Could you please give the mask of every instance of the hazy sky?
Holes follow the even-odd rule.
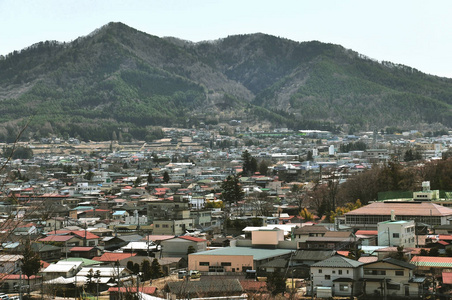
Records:
[[[425,73],[452,78],[452,0],[429,1],[407,0],[382,0],[378,1],[362,0],[283,0],[276,1],[256,0],[135,0],[0,0],[0,56],[24,48],[40,41],[55,40],[68,42],[85,35],[112,21],[124,23],[141,31],[161,37],[172,36],[191,41],[213,40],[236,34],[261,32],[298,41],[306,41],[317,40],[322,42],[338,44],[380,61],[385,60],[413,67]]]

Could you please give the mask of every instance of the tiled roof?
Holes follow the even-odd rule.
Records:
[[[206,242],[207,240],[201,238],[189,236],[181,236],[177,237],[179,238],[191,241],[198,242]]]
[[[101,255],[103,256],[98,257],[94,257],[93,260],[104,262],[113,262],[121,260],[126,258],[131,257],[136,255],[136,253],[105,253]]]
[[[72,248],[68,251],[75,252],[85,252],[90,251],[95,247],[74,247]]]
[[[411,263],[406,262],[396,259],[388,257],[388,258],[383,259],[377,262],[382,262],[398,266],[403,268],[410,269],[412,269],[411,270],[415,268],[415,265]],[[371,264],[373,263],[369,263],[369,265]]]
[[[41,239],[39,239],[39,241],[44,242],[65,242],[73,238],[74,238],[74,236],[66,235],[52,235]]]
[[[314,267],[321,267],[340,268],[355,268],[360,266],[364,264],[360,262],[340,256],[334,256],[332,257],[327,259],[320,262],[318,262],[312,265]]]
[[[357,235],[378,235],[378,230],[359,230],[354,234]]]
[[[450,208],[439,205],[429,202],[376,202],[365,206],[349,212],[345,213],[345,216],[354,215],[382,215],[391,216],[391,210],[394,210],[395,215],[406,216],[424,216],[433,217],[452,216],[452,209]]]
[[[240,283],[244,291],[253,291],[266,292],[267,290],[267,283],[262,281],[248,280],[240,280]]]
[[[79,237],[84,238],[86,237],[87,240],[92,239],[99,239],[99,236],[96,235],[90,232],[82,230],[78,231],[71,231],[71,234],[73,234]]]
[[[452,272],[442,272],[442,279],[444,284],[452,284]]]
[[[366,263],[370,263],[378,261],[378,257],[376,256],[361,256],[358,260],[359,262]]]
[[[421,256],[415,256],[411,259],[411,263],[415,264],[417,266],[430,267],[451,268],[452,268],[452,257],[441,257]]]

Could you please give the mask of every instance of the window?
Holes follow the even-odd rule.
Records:
[[[397,276],[404,276],[404,271],[399,270],[398,272],[396,269],[395,274]]]
[[[168,228],[168,224],[163,224],[162,227],[164,228]]]
[[[334,270],[333,269],[332,274],[335,274],[337,272]]]
[[[331,278],[331,276],[330,275],[326,275],[324,276],[325,280],[330,280]]]
[[[318,273],[320,273],[318,274],[322,273],[322,269],[319,269]]]
[[[339,290],[342,291],[348,291],[349,289],[349,288],[348,284],[340,284],[339,286]]]
[[[222,267],[227,266],[231,266],[231,262],[221,262],[221,265]]]
[[[393,238],[399,238],[399,233],[393,233]]]
[[[200,261],[199,266],[209,266],[210,265],[209,262],[201,262]]]
[[[158,228],[161,226],[159,224],[155,224],[155,227]]]
[[[338,274],[341,275],[342,275],[342,270],[338,270]]]
[[[364,271],[364,275],[386,275],[386,271],[384,270],[373,270],[365,269]]]

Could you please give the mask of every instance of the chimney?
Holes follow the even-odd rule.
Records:
[[[394,210],[391,210],[391,222],[392,222],[396,221],[395,216]]]

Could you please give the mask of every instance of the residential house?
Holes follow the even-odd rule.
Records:
[[[226,272],[233,273],[242,272],[243,274],[247,270],[257,270],[265,263],[277,258],[285,258],[288,260],[293,250],[285,249],[267,249],[247,247],[226,247],[217,249],[194,253],[188,255],[188,268],[191,270],[199,270],[199,271],[214,275],[220,275]]]
[[[21,264],[21,259],[23,259],[23,255],[7,255],[3,254],[5,255],[0,255],[0,273],[12,274],[15,273],[19,272],[22,262]]]
[[[423,297],[425,277],[415,277],[413,272],[416,266],[413,264],[402,261],[392,258],[385,258],[385,259],[363,265],[363,276],[362,280],[363,284],[363,292],[366,298],[367,299],[373,296],[380,298],[395,297],[407,297],[410,299],[422,299]]]
[[[319,225],[311,225],[313,226],[308,226],[298,227],[294,228],[292,234],[294,239],[300,242],[306,242],[306,240],[310,237],[322,237],[326,234],[325,233],[329,231],[325,226]]]
[[[59,277],[63,277],[66,278],[75,276],[82,266],[82,262],[80,261],[59,261],[55,264],[51,264],[46,268],[42,271],[43,276],[45,280],[49,280],[54,279]]]
[[[347,297],[360,294],[361,290],[361,286],[359,280],[363,275],[363,271],[362,267],[363,263],[340,256],[334,256],[320,262],[311,265],[311,278],[315,292],[317,287],[329,288],[332,297],[339,296],[347,296]],[[312,286],[307,288],[309,292]]]
[[[207,240],[200,238],[189,236],[179,236],[174,238],[161,241],[160,246],[161,244],[161,250],[163,257],[180,257],[187,258],[188,252],[189,252],[189,248],[196,253],[208,250],[207,249]]]

